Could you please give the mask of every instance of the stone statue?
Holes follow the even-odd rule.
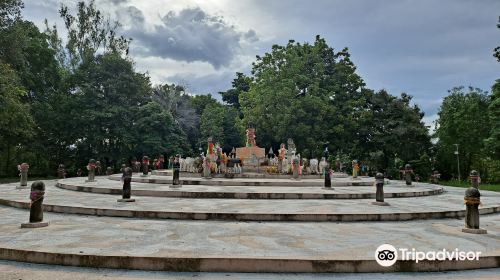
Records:
[[[133,157],[131,161],[131,166],[133,170],[134,173],[136,173],[140,172],[140,161],[139,163],[135,157]]]
[[[359,165],[357,160],[353,160],[352,163],[352,178],[354,179],[358,178],[359,170]]]
[[[65,179],[66,173],[65,166],[63,164],[59,164],[57,171],[58,177],[60,179]]]
[[[86,182],[95,182],[95,177],[96,161],[94,159],[90,159],[88,165],[87,164],[88,176],[88,180],[87,178]]]
[[[290,161],[292,158],[292,157],[296,152],[296,147],[292,138],[289,138],[287,141],[287,148],[288,148],[287,153],[287,157]]]
[[[472,187],[477,188],[479,187],[480,179],[479,174],[476,170],[472,170],[469,177],[471,181]]]
[[[278,152],[278,172],[281,173],[283,172],[283,161],[287,152],[286,148],[285,150],[285,145],[286,144],[282,143],[280,144],[280,148]]]
[[[179,161],[180,155],[176,155],[174,159],[173,166],[173,175],[172,186],[170,187],[180,187],[180,181],[179,177],[180,173],[180,163]]]
[[[268,152],[268,157],[269,159],[274,158],[274,153],[272,147],[271,147]]]
[[[256,138],[255,134],[255,130],[254,126],[250,123],[249,123],[246,130],[246,147],[256,147],[256,143],[255,138]]]
[[[131,183],[132,179],[133,171],[130,167],[124,167],[122,171],[122,179],[123,183],[122,194],[122,198],[117,200],[119,202],[134,202],[135,200],[136,199],[131,199]]]
[[[412,185],[412,177],[413,171],[410,164],[406,164],[405,167],[404,172],[404,176],[406,184],[407,185]]]
[[[435,184],[439,184],[439,180],[441,175],[437,170],[434,170],[432,173],[430,180],[431,183]]]
[[[29,223],[25,223],[21,224],[21,228],[29,228],[44,227],[49,225],[43,222],[43,202],[45,191],[45,184],[41,181],[37,181],[32,183],[31,188],[30,197],[30,214]]]
[[[165,160],[164,155],[160,155],[159,158],[159,169],[165,169]]]
[[[462,229],[462,232],[480,234],[485,234],[488,232],[484,229],[480,229],[479,218],[480,218],[479,214],[479,210],[478,208],[481,204],[480,197],[480,193],[477,187],[472,182],[472,186],[468,188],[465,192],[464,201],[465,206],[466,204],[465,224],[465,228]],[[472,172],[471,171],[471,175],[474,176]],[[477,175],[477,172],[473,173]]]
[[[96,161],[95,166],[96,172],[98,176],[99,174],[99,177],[102,173],[102,168],[101,163],[100,161]]]
[[[27,187],[28,176],[29,164],[25,163],[21,163],[23,164],[18,165],[18,171],[20,172],[19,177],[20,175],[20,187]]]
[[[382,206],[387,206],[390,205],[386,202],[384,202],[384,193],[383,189],[384,183],[384,174],[383,174],[380,172],[378,172],[375,176],[376,196],[376,201],[374,202],[372,202],[372,204]]]
[[[149,174],[149,157],[147,156],[143,156],[142,161],[142,166],[143,174],[140,175],[143,177],[148,176]]]
[[[295,156],[292,161],[293,177],[293,179],[299,179],[299,169],[300,165],[299,162],[299,158]]]
[[[83,172],[81,168],[78,168],[77,171],[77,176],[80,177],[81,177]]]
[[[203,157],[203,177],[209,179],[211,179],[212,178],[211,173],[211,165],[210,160],[208,155]]]
[[[108,176],[113,174],[113,168],[111,167],[107,167],[106,171],[106,175],[108,175]]]

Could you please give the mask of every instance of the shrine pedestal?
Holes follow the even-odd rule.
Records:
[[[265,158],[265,150],[264,148],[256,147],[239,147],[241,148],[236,148],[236,157],[242,159],[243,169],[245,171],[249,171],[253,172],[257,171],[260,164]]]

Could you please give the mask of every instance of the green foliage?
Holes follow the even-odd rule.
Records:
[[[500,46],[497,46],[494,50],[493,56],[497,58],[497,62],[498,60],[500,63]],[[500,15],[499,18],[499,23],[497,24],[497,28],[499,28],[500,30]]]
[[[7,28],[14,22],[18,20],[21,16],[21,10],[24,6],[23,2],[20,0],[1,0],[0,3],[0,30]]]
[[[464,87],[456,87],[449,91],[449,95],[444,99],[438,114],[439,118],[437,121],[436,137],[438,138],[437,148],[438,168],[446,179],[452,176],[457,177],[457,160],[454,152],[456,148],[454,144],[459,144],[460,173],[463,179],[473,169],[477,169],[482,175],[486,172],[481,160],[484,156],[484,143],[483,139],[487,138],[489,134],[489,119],[488,115],[489,95],[480,89],[469,87],[466,92]]]
[[[490,135],[485,141],[485,146],[488,156],[495,160],[500,161],[500,79],[495,82],[492,88],[491,102],[488,108],[489,116],[489,123],[491,126]],[[500,178],[500,176],[497,177]]]
[[[0,165],[3,165],[5,173],[11,173],[14,169],[10,169],[12,165],[17,163],[12,161],[14,153],[14,148],[26,143],[26,138],[33,136],[32,129],[34,124],[27,105],[22,103],[21,99],[26,93],[20,82],[19,78],[13,69],[0,60],[0,148],[0,154],[3,160]]]
[[[68,64],[74,71],[79,64],[87,62],[95,57],[96,53],[100,52],[107,53],[115,53],[121,55],[127,55],[131,39],[128,39],[123,36],[117,36],[116,30],[119,26],[119,22],[113,22],[100,11],[96,8],[94,0],[92,0],[87,4],[82,1],[77,3],[77,14],[73,16],[70,12],[68,7],[62,4],[59,13],[63,20],[68,33],[68,38],[66,46],[66,50],[69,57]],[[47,32],[53,34],[58,34],[55,26],[51,29],[47,27]],[[65,56],[60,53],[59,57]]]
[[[238,72],[236,73],[236,77],[232,82],[232,88],[224,92],[220,92],[223,101],[239,110],[240,108],[239,99],[239,95],[243,92],[247,92],[250,88],[250,86],[252,82],[252,78],[246,76],[242,73]]]
[[[406,161],[417,159],[430,148],[430,138],[422,120],[423,114],[418,107],[410,105],[411,96],[403,94],[399,98],[382,91],[376,93],[364,87],[364,82],[355,72],[356,68],[350,59],[350,55],[347,49],[336,52],[326,44],[325,40],[317,36],[314,44],[302,44],[291,41],[285,46],[274,45],[271,52],[259,57],[253,65],[253,80],[248,91],[240,93],[239,100],[244,117],[243,123],[251,122],[256,125],[257,142],[260,146],[278,148],[279,144],[289,138],[293,138],[299,150],[305,152],[305,157],[320,157],[326,144],[333,154],[341,154],[370,163],[373,169],[386,169],[391,166],[391,161],[398,155]],[[405,143],[400,145],[394,143]]]

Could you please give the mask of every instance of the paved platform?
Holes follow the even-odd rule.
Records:
[[[46,213],[45,220],[51,222],[49,227],[37,229],[22,229],[19,224],[28,219],[29,211],[1,206],[0,214],[0,259],[65,265],[154,270],[244,272],[380,272],[403,271],[429,271],[499,267],[500,260],[500,214],[482,216],[481,225],[488,230],[488,235],[475,235],[462,233],[463,221],[454,219],[421,221],[368,223],[362,222],[347,223],[253,222],[150,220],[87,216]],[[400,260],[390,267],[379,266],[374,259],[374,250],[383,243],[393,244],[396,248],[415,248],[420,251],[442,250],[482,251],[479,261],[442,261],[438,262],[424,261],[418,263]]]
[[[259,173],[255,172],[245,172],[241,173],[234,174],[235,178],[262,178],[285,179],[290,179],[293,175],[285,174],[271,174],[263,172]],[[152,170],[150,175],[168,176],[172,176],[172,169],[164,169],[162,170]],[[200,173],[184,172],[180,172],[180,177],[202,177]],[[319,174],[308,174],[306,175],[301,175],[301,178],[308,179],[319,179],[324,178]],[[331,176],[333,178],[347,178],[350,176],[345,173],[334,172]],[[217,178],[224,178],[224,174],[214,174],[213,176]]]
[[[136,201],[131,203],[120,203],[115,200],[121,196],[115,196],[65,190],[54,186],[57,181],[48,181],[44,203],[45,210],[52,212],[104,216],[164,219],[252,221],[313,221],[320,222],[343,221],[400,221],[420,219],[455,218],[462,218],[465,214],[465,207],[463,203],[464,189],[446,188],[444,194],[433,196],[385,199],[391,206],[382,206],[372,205],[373,199],[345,199],[341,200],[321,199],[276,199],[272,200],[246,199],[226,199],[157,197],[135,196]],[[27,208],[29,204],[29,189],[16,189],[14,184],[0,185],[0,204],[20,208]],[[481,191],[483,205],[480,209],[480,214],[487,214],[500,212],[500,193],[485,191]],[[430,185],[419,183],[413,188],[417,189]]]
[[[323,273],[319,274],[303,273],[227,273],[205,272],[176,272],[154,271],[143,271],[120,269],[89,268],[52,265],[34,264],[10,261],[0,261],[0,280],[38,280],[42,279],[61,280],[131,280],[129,279],[140,280],[160,279],[167,280],[190,280],[194,279],[213,280],[302,280],[309,279],[364,280],[447,280],[451,279],[458,280],[498,280],[498,275],[500,275],[500,268],[467,270],[467,271],[428,272],[414,273]]]
[[[324,186],[324,179],[295,179],[289,178],[285,179],[281,178],[277,179],[273,178],[235,178],[231,179],[223,178],[217,178],[207,179],[199,177],[180,177],[180,181],[182,185],[205,185],[228,186],[277,186],[300,187],[309,187],[316,186],[320,187]],[[356,179],[349,178],[332,178],[332,186],[370,186],[374,184],[374,178],[368,177],[360,177]],[[172,184],[172,178],[168,176],[156,175],[149,175],[146,177],[142,177],[139,173],[135,173],[132,178],[132,182],[160,184]],[[112,180],[120,181],[122,176],[121,174],[115,174],[107,177]]]
[[[375,188],[372,186],[351,186],[335,187],[331,190],[326,190],[320,187],[301,187],[271,186],[267,187],[241,186],[217,186],[195,185],[185,185],[180,188],[172,188],[168,185],[162,184],[136,183],[135,181],[132,185],[132,195],[137,196],[170,197],[197,198],[215,198],[238,199],[375,199]],[[57,186],[63,189],[93,193],[121,195],[122,191],[122,183],[118,181],[99,178],[98,183],[89,183],[81,178],[70,178],[57,181]],[[436,185],[422,185],[418,187],[409,187],[401,182],[394,182],[384,187],[384,194],[385,198],[392,198],[437,195],[443,193],[443,187]]]

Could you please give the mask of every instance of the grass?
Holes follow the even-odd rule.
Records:
[[[471,186],[471,183],[468,181],[461,181],[455,180],[452,180],[448,181],[440,181],[440,184],[443,185],[447,186],[456,187],[467,188]],[[486,190],[500,192],[500,184],[479,184],[479,190]]]

